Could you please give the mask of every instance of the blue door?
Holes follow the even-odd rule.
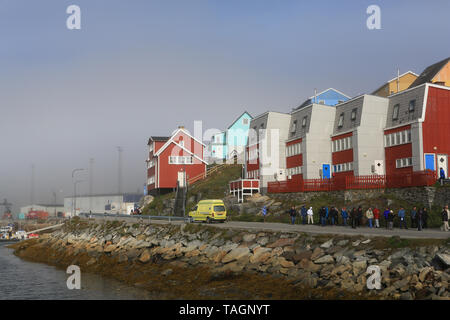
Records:
[[[322,173],[323,171],[323,179],[330,179],[331,174],[330,171],[330,164],[323,164]]]
[[[430,170],[435,171],[435,155],[433,154],[426,154],[425,157],[425,168],[426,170]]]

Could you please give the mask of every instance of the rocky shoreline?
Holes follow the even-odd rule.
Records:
[[[196,224],[175,225],[131,224],[116,222],[99,223],[94,221],[74,219],[62,229],[45,235],[39,239],[30,240],[12,245],[16,255],[22,258],[64,267],[74,264],[79,265],[82,271],[97,273],[114,278],[161,293],[157,298],[180,299],[450,299],[448,290],[450,254],[448,240],[428,245],[424,244],[415,248],[382,248],[376,238],[337,236],[314,236],[302,233],[278,233],[222,229]],[[382,271],[381,290],[368,290],[366,284],[368,275],[366,271],[369,265],[378,265]]]

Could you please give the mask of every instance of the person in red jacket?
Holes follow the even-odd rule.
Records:
[[[378,228],[380,227],[379,222],[380,211],[379,209],[375,207],[373,211],[375,223],[375,227]]]

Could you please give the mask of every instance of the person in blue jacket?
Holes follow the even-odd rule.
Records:
[[[341,210],[341,214],[343,221],[343,225],[346,226],[347,226],[348,213],[346,209],[346,207],[343,207]]]
[[[445,174],[445,171],[441,166],[440,171],[440,179],[444,180],[446,178]]]
[[[302,224],[304,224],[305,225],[307,221],[307,210],[305,206],[303,204],[301,208]]]

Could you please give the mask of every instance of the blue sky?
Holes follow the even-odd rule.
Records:
[[[320,91],[331,86],[351,96],[371,92],[396,75],[396,70],[420,73],[426,66],[450,56],[449,31],[450,1],[266,1],[262,0],[182,1],[99,1],[45,1],[1,0],[0,5],[0,78],[2,114],[0,124],[3,133],[0,138],[5,154],[0,171],[0,198],[6,197],[24,205],[29,199],[31,163],[36,165],[37,196],[41,202],[50,202],[52,189],[64,190],[61,194],[71,194],[70,173],[74,167],[87,166],[90,156],[96,159],[94,188],[98,192],[113,192],[116,188],[117,144],[124,147],[124,188],[133,191],[145,182],[146,141],[149,135],[167,135],[181,123],[191,129],[195,120],[203,120],[205,128],[226,128],[244,109],[255,115],[270,110],[287,112],[313,94],[315,88]],[[375,3],[381,7],[381,30],[367,30],[366,25],[366,7]],[[66,9],[71,3],[81,7],[81,30],[67,30],[66,25]],[[87,191],[87,182],[80,189]]]

